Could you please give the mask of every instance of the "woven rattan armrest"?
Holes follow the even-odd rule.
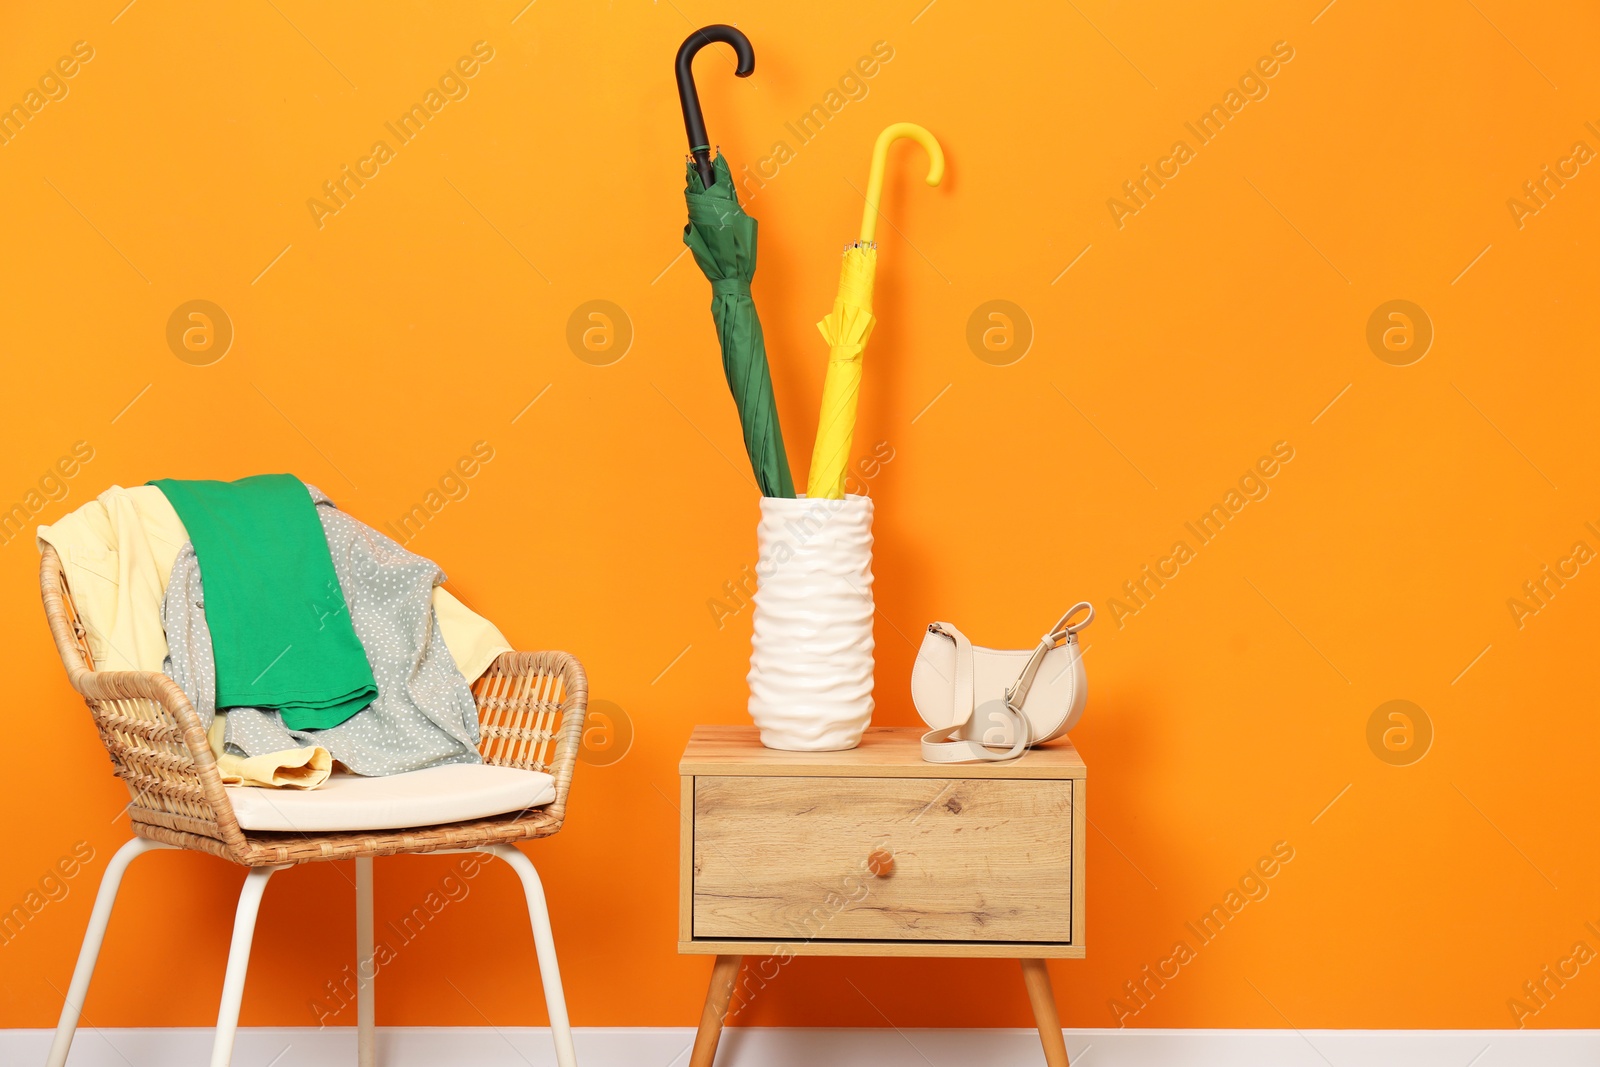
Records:
[[[168,675],[151,672],[84,672],[74,678],[74,687],[83,696],[118,776],[124,780],[130,792],[129,814],[136,833],[186,847],[195,847],[224,856],[244,851],[247,842],[236,821],[199,716],[184,693]]]

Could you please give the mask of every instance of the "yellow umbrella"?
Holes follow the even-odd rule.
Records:
[[[888,149],[895,140],[908,137],[922,145],[931,159],[926,184],[937,186],[945,170],[942,149],[929,131],[913,123],[894,123],[879,135],[874,148],[859,241],[845,249],[838,292],[831,312],[817,324],[830,349],[818,429],[808,480],[807,497],[841,499],[845,496],[844,482],[855,426],[864,348],[876,321],[871,309],[877,254],[874,238]]]

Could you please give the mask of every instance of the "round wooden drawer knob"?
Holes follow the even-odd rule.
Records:
[[[893,873],[895,865],[893,853],[887,849],[880,848],[872,850],[867,859],[867,868],[873,876],[881,878],[889,877]]]

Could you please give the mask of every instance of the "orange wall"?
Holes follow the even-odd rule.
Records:
[[[94,53],[0,152],[7,249],[0,266],[6,409],[0,424],[0,499],[18,502],[80,440],[94,455],[35,520],[49,522],[113,483],[293,470],[377,526],[417,504],[477,441],[495,456],[413,543],[523,648],[571,648],[638,735],[620,763],[580,767],[565,832],[530,849],[545,873],[577,1024],[687,1025],[696,1017],[710,961],[675,953],[677,756],[694,722],[743,722],[749,611],[716,622],[708,603],[753,560],[756,507],[698,273],[680,245],[683,136],[670,66],[693,25],[736,20],[756,43],[758,71],[744,82],[716,55],[698,64],[708,124],[736,167],[770,160],[750,210],[763,224],[757,291],[797,482],[809,458],[826,354],[812,324],[830,307],[840,247],[856,233],[872,139],[892,120],[927,124],[949,154],[945,185],[925,188],[917,149],[899,148],[892,169],[857,451],[887,441],[895,457],[875,476],[879,723],[915,724],[906,684],[921,626],[940,616],[988,644],[1024,644],[1073,599],[1094,599],[1090,709],[1074,736],[1092,769],[1088,960],[1051,965],[1069,1025],[1113,1026],[1124,982],[1159,964],[1279,841],[1294,858],[1127,1023],[1144,1026],[1503,1027],[1517,1022],[1506,1002],[1582,942],[1600,949],[1593,659],[1600,581],[1568,556],[1600,550],[1594,301],[1600,178],[1585,164],[1536,213],[1507,206],[1544,167],[1600,148],[1600,87],[1588,45],[1600,23],[1583,5],[1239,3],[1225,13],[1183,5],[575,3],[177,5],[115,1],[13,10],[0,37],[0,100],[20,99],[79,40]],[[0,547],[8,708],[0,903],[9,909],[82,840],[93,857],[0,954],[0,1026],[52,1025],[101,870],[127,832],[123,794],[53,656],[35,590],[37,555],[25,536]],[[238,871],[205,856],[162,856],[134,866],[87,1010],[93,1025],[208,1025],[214,1016]],[[509,873],[489,867],[381,975],[383,1024],[542,1024],[527,929]],[[1012,964],[800,960],[741,1015],[759,1024],[1023,1025],[1028,1011]],[[313,1025],[312,1001],[354,956],[349,865],[325,865],[275,881],[264,908],[244,1023]],[[494,58],[336,214],[306,206],[480,40]],[[206,367],[176,359],[164,335],[174,308],[194,298],[219,304],[237,334],[225,358]],[[568,350],[568,315],[595,298],[624,308],[635,336],[624,359],[596,367]],[[1368,317],[1393,298],[1422,307],[1435,336],[1421,361],[1396,367],[1368,348]],[[969,317],[995,298],[1019,305],[1035,335],[1025,359],[996,367],[968,348]],[[1422,760],[1396,767],[1368,745],[1368,720],[1391,699],[1420,706],[1434,737]],[[379,922],[402,914],[441,882],[449,859],[381,862]],[[789,128],[879,43],[893,55],[804,145]],[[1525,1021],[1539,1027],[1594,1025],[1600,984],[1591,964]],[[1209,144],[1186,128],[1276,49],[1285,61]],[[1577,572],[1534,613],[1507,606],[1546,564]],[[1122,589],[1149,565],[1178,571],[1138,611]],[[1146,164],[1179,169],[1141,206],[1121,192]],[[1293,454],[1254,495],[1226,496],[1273,449]],[[1184,525],[1228,502],[1243,506],[1208,545]]]

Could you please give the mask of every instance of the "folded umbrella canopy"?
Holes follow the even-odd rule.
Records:
[[[845,249],[838,290],[832,311],[817,324],[830,349],[817,433],[807,487],[808,498],[843,499],[845,478],[855,427],[864,349],[876,320],[871,309],[877,258],[875,230],[888,150],[893,141],[903,138],[915,139],[928,152],[930,163],[926,181],[932,187],[941,181],[945,162],[939,144],[925,128],[911,123],[897,123],[886,128],[879,136],[874,149],[859,240]]]
[[[712,286],[712,313],[721,349],[725,376],[739,414],[746,451],[762,495],[772,497],[795,496],[775,403],[763,333],[750,290],[757,259],[757,222],[741,208],[728,166],[721,154],[713,162],[690,66],[695,53],[715,40],[734,45],[738,58],[737,76],[747,76],[754,70],[754,54],[747,37],[732,27],[716,25],[696,31],[681,45],[676,64],[679,92],[692,154],[686,169],[685,195],[689,219],[682,238]]]

